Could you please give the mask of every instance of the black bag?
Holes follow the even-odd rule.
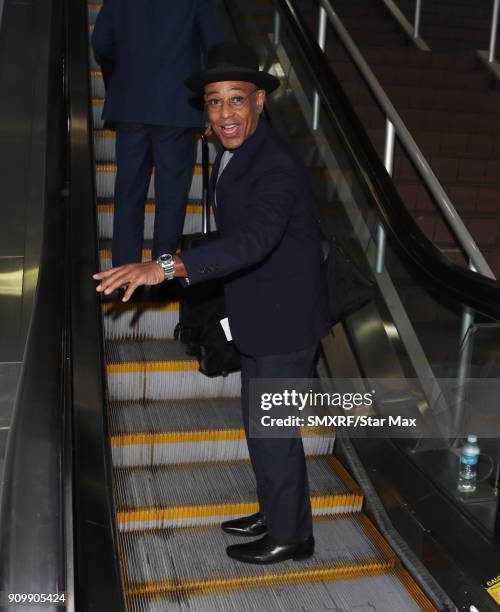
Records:
[[[227,374],[239,370],[241,366],[240,356],[233,343],[227,340],[219,320],[226,318],[226,312],[223,285],[223,281],[215,279],[190,287],[186,287],[183,291],[179,311],[179,322],[174,333],[174,337],[187,345],[186,351],[189,355],[196,356],[199,362],[199,371],[210,377]],[[217,231],[206,234],[194,234],[182,237],[182,251],[201,244],[218,238]]]
[[[237,371],[241,369],[241,359],[232,341],[228,341],[220,323],[220,318],[216,318],[209,324],[202,328],[197,345],[198,349],[197,357],[199,362],[199,371],[207,376],[212,377],[222,375],[224,376],[231,372]]]
[[[208,281],[191,287],[187,287],[183,291],[179,309],[179,322],[174,333],[175,339],[180,339],[182,343],[189,345],[195,343],[202,327],[209,321],[217,316],[219,310],[225,311],[223,289],[221,283],[217,281]],[[181,251],[186,250],[203,243],[217,239],[218,233],[212,232],[207,234],[198,233],[182,236],[181,243]]]
[[[329,311],[332,325],[334,325],[362,307],[374,298],[375,292],[375,281],[360,269],[354,261],[349,257],[336,237],[332,236],[322,240],[324,263],[326,271],[328,289]]]

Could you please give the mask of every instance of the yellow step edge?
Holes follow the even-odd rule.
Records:
[[[323,169],[311,168],[309,170],[310,174],[318,176],[329,176],[332,178],[337,178],[341,177],[345,178],[349,178],[353,176],[353,172],[349,170],[329,169]],[[102,173],[111,172],[115,173],[117,168],[116,164],[108,163],[96,163],[96,172]],[[193,173],[196,175],[202,175],[202,168],[201,164],[195,164]]]
[[[116,172],[117,168],[117,164],[110,164],[106,163],[106,164],[97,163],[95,166],[96,172],[103,173]],[[193,172],[196,175],[202,175],[202,166],[199,164],[195,164]],[[154,167],[153,170],[154,172]]]
[[[112,257],[112,253],[111,249],[100,249],[99,253],[101,258],[106,258],[111,259]],[[143,249],[142,252],[142,256],[143,260],[151,260],[152,258],[152,250],[150,249]]]
[[[108,375],[109,374],[143,372],[166,372],[189,371],[197,371],[199,367],[198,361],[194,359],[192,360],[168,360],[162,361],[136,362],[108,363],[106,367]]]
[[[437,608],[433,605],[408,571],[401,567],[402,568],[396,569],[396,574],[400,581],[414,600],[422,612],[437,612]]]
[[[147,445],[176,443],[204,442],[245,439],[244,428],[232,429],[227,429],[214,429],[187,431],[180,431],[149,433],[150,432],[121,433],[111,435],[111,443],[112,447],[136,445]],[[330,435],[333,433],[326,428],[318,427],[305,427],[301,429],[301,436],[310,437],[324,435]],[[350,490],[356,491],[360,488],[355,484],[347,483],[344,477],[339,474],[344,483],[349,485]],[[332,465],[333,470],[337,470],[336,466]]]
[[[111,443],[112,447],[135,445],[141,444],[148,445],[158,444],[177,443],[219,441],[241,439],[245,439],[245,433],[242,427],[241,429],[198,430],[188,432],[182,431],[151,433],[117,434],[111,435]]]
[[[373,541],[379,548],[383,552],[385,556],[388,560],[395,560],[399,561],[398,557],[392,548],[388,543],[374,524],[368,517],[365,513],[359,513],[358,517],[359,521]]]
[[[127,510],[117,511],[116,516],[118,523],[129,522],[141,522],[155,520],[187,519],[197,517],[221,516],[239,514],[251,514],[258,511],[258,502],[240,502],[238,503],[226,503],[207,505],[177,506],[169,508],[141,508],[133,510]]]
[[[256,587],[277,586],[281,584],[294,584],[306,582],[315,582],[348,579],[385,574],[395,569],[396,563],[392,561],[380,561],[376,559],[365,559],[355,564],[341,563],[320,565],[312,568],[288,572],[279,570],[269,571],[262,575],[247,576],[241,576],[233,578],[204,580],[194,579],[168,579],[160,581],[148,581],[141,583],[133,583],[126,581],[126,593],[129,598],[149,596],[154,596],[185,593],[190,595],[201,594]]]
[[[92,98],[92,102],[91,100],[92,106],[103,106],[104,104],[104,99],[100,98]]]
[[[146,507],[129,510],[119,510],[116,515],[118,523],[142,523],[148,521],[178,520],[195,518],[219,516],[230,516],[240,514],[251,514],[258,511],[258,502],[238,502],[230,503],[166,507]],[[351,493],[315,495],[311,496],[311,506],[313,510],[319,510],[327,508],[340,508],[350,505],[360,505],[364,499],[362,495]]]
[[[188,204],[186,208],[186,214],[201,214],[203,208],[201,204]],[[114,203],[108,203],[106,204],[97,204],[98,212],[103,213],[113,213],[114,209]],[[146,214],[154,214],[155,210],[155,204],[146,204],[145,209]]]
[[[326,459],[332,468],[341,479],[346,487],[351,491],[357,492],[361,490],[358,484],[352,477],[348,471],[340,461],[335,457],[335,456],[331,455],[326,457]]]
[[[129,303],[118,302],[116,303],[104,303],[102,306],[104,312],[113,311],[114,314],[117,311],[134,311],[139,309],[144,310],[149,310],[165,312],[166,311],[172,311],[176,312],[179,311],[179,302],[153,302]]]
[[[106,129],[102,129],[98,128],[93,130],[94,136],[94,137],[115,139],[116,137],[116,133],[114,130]],[[200,134],[197,130],[196,135],[196,140],[200,140]],[[98,99],[99,103],[102,99]]]
[[[116,132],[112,130],[104,129],[94,129],[93,134],[94,132],[94,137],[107,138],[116,138]]]

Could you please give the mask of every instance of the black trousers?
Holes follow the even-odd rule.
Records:
[[[155,191],[155,215],[152,254],[153,259],[164,253],[174,253],[182,233],[186,210],[188,190],[191,183],[193,166],[196,154],[195,130],[191,128],[180,128],[132,123],[117,123],[116,128],[116,150],[117,172],[115,187],[115,203],[112,250],[112,261],[114,266],[141,261],[144,227],[144,210],[153,164],[155,168],[154,181]]]
[[[303,445],[300,437],[281,438],[251,437],[249,430],[249,410],[250,412],[249,380],[253,378],[308,378],[313,376],[315,356],[318,348],[316,344],[307,349],[287,354],[255,357],[242,355],[242,402],[243,418],[251,462],[257,480],[257,494],[261,512],[265,514],[270,535],[281,543],[301,542],[312,534],[312,520],[307,472]],[[255,406],[256,412],[261,407]]]

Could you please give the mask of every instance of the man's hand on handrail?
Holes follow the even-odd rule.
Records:
[[[127,287],[121,302],[127,302],[138,287],[142,285],[154,285],[162,283],[165,279],[165,275],[161,266],[155,260],[150,262],[126,264],[122,266],[111,268],[93,275],[93,279],[101,281],[96,287],[96,291],[108,295],[120,287]],[[175,269],[175,277],[186,277],[186,270],[179,256],[174,255]]]

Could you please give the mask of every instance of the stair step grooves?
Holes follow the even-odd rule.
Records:
[[[110,164],[96,163],[96,184],[97,196],[100,198],[113,198],[117,168],[116,164]],[[193,170],[193,178],[189,189],[188,196],[188,200],[201,200],[202,196],[202,167],[198,163]],[[153,170],[147,196],[150,200],[155,197],[154,180],[154,168]]]
[[[98,128],[99,129],[94,129],[93,135],[94,143],[94,152],[95,158],[98,162],[110,164],[116,161],[115,153],[116,139],[116,132],[111,130]],[[197,147],[197,153],[196,164],[202,164],[202,147],[199,132],[196,133]],[[212,142],[208,142],[209,159],[209,163],[213,163],[217,153],[216,145]]]
[[[131,339],[135,340],[150,339],[172,339],[175,328],[179,320],[179,302],[158,302],[128,303],[116,302],[103,304],[103,311],[104,333],[107,340],[124,340]]]
[[[99,251],[101,270],[103,270],[111,267],[112,251],[112,239],[102,237],[99,241]],[[152,257],[152,239],[148,238],[143,239],[142,257],[141,261],[151,261]]]
[[[173,340],[142,340],[122,342],[107,341],[105,350],[106,354],[109,396],[111,400],[147,400],[180,399],[223,396],[234,397],[239,396],[241,384],[239,371],[225,376],[210,378],[198,372],[198,361],[194,358],[186,355],[184,345]]]
[[[112,402],[110,406],[109,423],[113,463],[114,467],[129,467],[180,464],[248,459],[248,449],[243,428],[241,424],[241,405],[238,397],[209,399],[145,402]],[[329,427],[303,427],[301,431],[306,455],[324,455],[333,453],[335,431]]]
[[[387,573],[364,576],[351,576],[356,579],[355,589],[351,578],[342,579],[339,575],[335,581],[318,580],[310,583],[299,581],[294,584],[288,583],[225,591],[194,594],[190,593],[177,596],[157,596],[129,598],[130,612],[159,612],[165,610],[185,610],[185,601],[189,600],[189,611],[194,612],[223,611],[254,612],[259,609],[268,612],[279,612],[297,610],[309,611],[314,610],[346,611],[351,610],[367,611],[382,610],[386,612],[400,612],[404,610],[414,610],[435,611],[423,593],[410,577],[408,585],[408,573],[399,567]],[[146,598],[151,600],[146,603]]]
[[[183,234],[190,234],[200,232],[202,228],[202,204],[191,200],[187,205],[183,229]],[[114,204],[98,204],[98,217],[99,239],[111,239],[113,232],[113,225]],[[145,207],[144,236],[145,240],[152,240],[153,236],[155,209],[155,204],[151,203],[147,203]],[[215,221],[213,211],[210,209],[210,227],[215,229]]]
[[[401,567],[398,558],[366,516],[361,513],[352,514],[315,517],[314,524],[316,547],[314,556],[300,562],[286,561],[271,569],[258,565],[238,564],[223,554],[225,547],[234,542],[234,538],[221,531],[219,527],[189,527],[163,530],[122,532],[119,537],[123,552],[127,559],[125,570],[126,595],[131,599],[148,596],[174,595],[181,596],[254,587],[353,578],[370,575],[384,574]],[[193,565],[192,558],[198,559],[198,563]]]
[[[255,497],[255,481],[250,461],[231,461],[214,463],[190,464],[142,469],[115,469],[115,496],[119,529],[123,531],[158,529],[173,527],[208,525],[258,511],[258,503]],[[349,478],[345,478],[346,471],[336,458],[320,456],[314,456],[307,459],[312,506],[314,515],[328,515],[361,511],[363,496],[358,486]]]

